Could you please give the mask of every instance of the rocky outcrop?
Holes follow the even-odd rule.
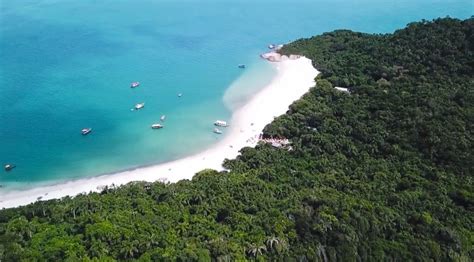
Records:
[[[273,52],[268,52],[260,55],[262,58],[267,60],[271,62],[278,62],[286,60],[295,60],[301,57],[300,55],[289,55],[291,56],[281,55],[280,53],[272,51]]]

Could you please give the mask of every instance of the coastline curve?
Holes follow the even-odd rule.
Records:
[[[244,147],[254,147],[258,141],[258,137],[266,125],[273,121],[275,117],[285,114],[291,104],[310,90],[315,84],[314,79],[319,73],[313,66],[310,59],[300,56],[276,61],[270,61],[275,68],[277,73],[270,83],[258,92],[244,105],[232,113],[231,125],[227,133],[221,141],[197,154],[161,164],[99,176],[74,180],[53,185],[8,192],[0,196],[0,208],[10,208],[29,204],[41,200],[57,199],[68,196],[72,197],[84,193],[101,191],[104,186],[119,186],[135,181],[160,182],[175,182],[185,179],[191,179],[198,172],[205,169],[223,170],[222,164],[225,159],[232,159],[239,155],[240,149]]]

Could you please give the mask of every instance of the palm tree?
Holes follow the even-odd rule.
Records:
[[[328,260],[326,254],[325,248],[320,243],[318,246],[317,253],[320,258],[323,262],[327,262]]]
[[[180,235],[184,235],[187,231],[189,227],[189,223],[185,221],[185,222],[180,223],[175,226],[175,228],[176,232]]]
[[[253,244],[251,244],[247,249],[247,254],[255,258],[257,258],[259,256],[263,255],[263,253],[267,251],[266,246],[264,245],[260,245],[260,246]]]
[[[272,250],[275,246],[279,244],[280,241],[278,237],[276,237],[272,236],[274,237],[269,237],[266,241],[266,243],[269,249]]]
[[[274,250],[278,253],[279,253],[287,249],[288,245],[285,239],[279,238],[274,236],[272,237],[267,238],[266,243],[267,246],[269,250]]]

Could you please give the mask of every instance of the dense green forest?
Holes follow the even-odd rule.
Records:
[[[280,52],[284,54],[302,54],[312,59],[315,67],[322,72],[317,78],[317,85],[301,99],[293,104],[287,112],[265,128],[264,135],[289,138],[292,143],[291,151],[262,144],[254,148],[243,148],[238,159],[225,161],[226,172],[203,170],[191,180],[172,184],[135,182],[119,188],[106,188],[100,193],[40,202],[23,207],[0,211],[0,261],[102,261],[125,260],[156,261],[234,261],[238,260],[281,261],[474,261],[474,189],[473,185],[474,161],[474,19],[461,20],[446,18],[414,23],[392,34],[376,35],[340,30],[287,44]],[[350,93],[337,91],[334,86],[348,88]]]

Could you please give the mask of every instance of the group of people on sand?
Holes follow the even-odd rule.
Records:
[[[282,147],[286,148],[291,142],[288,139],[284,138],[272,138],[274,137],[268,138],[263,138],[262,133],[259,137],[259,141],[270,144],[275,147]]]
[[[256,143],[260,140],[259,138],[261,135],[262,134],[253,136],[246,140],[247,143]]]

